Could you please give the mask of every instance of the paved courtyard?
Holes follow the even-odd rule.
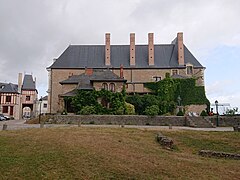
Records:
[[[14,130],[32,128],[40,128],[40,125],[38,124],[25,124],[25,121],[27,120],[11,120],[7,121],[0,121],[0,132],[3,128],[3,124],[6,124],[7,126],[7,130]],[[208,128],[196,128],[181,126],[173,126],[172,129],[175,130],[187,130],[206,131],[233,131],[233,127],[226,127]],[[124,125],[124,128],[134,128],[145,129],[154,130],[169,129],[169,126],[146,126],[128,125]],[[46,124],[45,123],[44,128],[63,127],[77,127],[77,125],[69,124]],[[95,127],[102,127],[117,128],[121,127],[118,125],[80,125],[84,127],[90,127],[88,128]]]

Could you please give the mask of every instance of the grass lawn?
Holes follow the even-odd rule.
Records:
[[[236,132],[209,132],[170,130],[162,130],[161,133],[172,138],[176,146],[174,150],[170,151],[164,149],[155,141],[156,131],[135,129],[119,128],[66,127],[62,128],[36,129],[9,131],[0,131],[0,179],[239,179],[240,175],[240,161],[236,160],[209,158],[202,157],[198,155],[198,151],[202,149],[236,153],[240,153],[240,133]]]

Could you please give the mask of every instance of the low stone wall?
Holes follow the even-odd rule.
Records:
[[[219,126],[233,126],[231,127],[236,126],[240,126],[240,116],[219,116],[218,120],[219,122]],[[206,117],[206,119],[210,120],[212,123],[216,125],[217,117],[215,116],[208,116],[210,117]]]
[[[53,119],[53,123],[62,124],[78,124],[79,120],[82,124],[115,124],[119,125],[123,124],[128,125],[144,125],[167,126],[171,124],[173,126],[185,126],[185,117],[175,116],[162,116],[150,117],[146,116],[130,115],[132,116],[124,115],[55,115]]]
[[[228,153],[223,152],[219,152],[207,150],[201,150],[200,152],[199,150],[199,155],[206,157],[210,157],[223,158],[233,159],[240,160],[240,154]]]

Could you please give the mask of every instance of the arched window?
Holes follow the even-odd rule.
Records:
[[[108,84],[107,83],[103,83],[102,86],[102,87],[104,90],[108,90]]]
[[[109,88],[109,89],[111,92],[115,92],[115,84],[114,83],[110,83]]]

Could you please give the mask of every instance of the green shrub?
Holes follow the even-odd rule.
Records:
[[[94,106],[85,106],[81,109],[80,114],[85,115],[89,115],[97,113],[96,112]]]
[[[159,111],[159,107],[156,105],[151,105],[153,106],[149,106],[145,109],[144,113],[149,116],[154,116],[158,115]]]
[[[203,109],[200,115],[201,116],[208,116],[207,112],[204,110]]]
[[[130,115],[134,115],[135,113],[135,109],[134,105],[131,104],[126,102],[125,105],[126,109],[125,114]]]
[[[123,115],[124,113],[124,107],[120,106],[115,112],[114,114],[119,115]]]
[[[180,110],[177,114],[177,116],[184,116],[184,115],[183,111]]]

